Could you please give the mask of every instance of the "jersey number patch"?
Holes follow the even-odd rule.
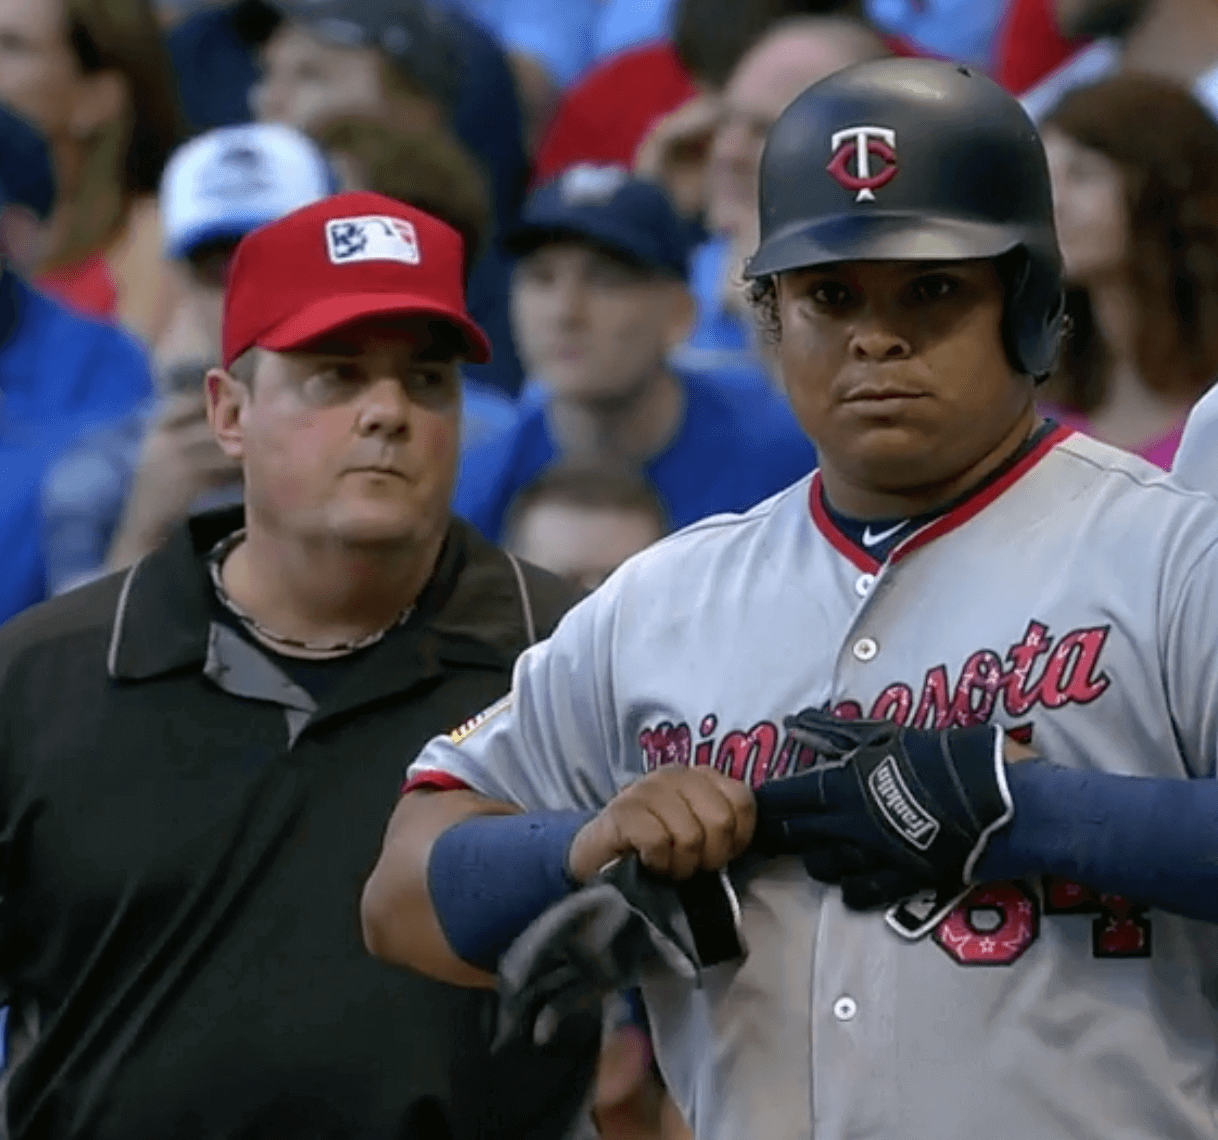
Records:
[[[1151,927],[1146,908],[1114,895],[1103,895],[1057,877],[1045,877],[1043,905],[1026,886],[1014,882],[987,884],[974,889],[935,929],[934,940],[957,963],[968,966],[1007,966],[1015,962],[1039,936],[1040,915],[1092,915],[1092,953],[1095,958],[1148,958],[1152,952]]]

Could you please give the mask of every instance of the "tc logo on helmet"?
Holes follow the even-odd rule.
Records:
[[[831,137],[832,158],[826,168],[829,174],[846,189],[857,192],[855,201],[875,200],[874,191],[891,180],[897,172],[896,133],[893,129],[875,126],[855,126],[835,132]],[[873,159],[879,160],[873,167]]]

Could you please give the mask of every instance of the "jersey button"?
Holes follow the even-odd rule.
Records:
[[[874,639],[867,637],[859,639],[854,645],[852,651],[854,656],[861,662],[869,662],[877,655],[879,646]]]
[[[838,1020],[843,1022],[852,1020],[855,1016],[857,1012],[857,1005],[854,999],[848,996],[842,996],[834,1003],[833,1010],[834,1015]]]
[[[866,597],[871,590],[875,582],[875,576],[866,572],[856,580],[855,587],[856,593],[861,597]]]

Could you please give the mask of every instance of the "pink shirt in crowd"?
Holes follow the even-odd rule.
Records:
[[[1166,434],[1150,441],[1137,449],[1133,449],[1135,454],[1163,470],[1170,470],[1181,440],[1185,422],[1182,420]],[[1091,435],[1089,420],[1086,416],[1067,411],[1055,405],[1044,405],[1042,411],[1060,424],[1087,435]]]

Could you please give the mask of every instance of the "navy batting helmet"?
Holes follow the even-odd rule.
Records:
[[[930,60],[890,59],[851,66],[810,87],[788,106],[770,131],[763,154],[760,177],[760,246],[744,269],[749,278],[828,263],[857,260],[952,260],[1001,257],[1009,253],[1004,339],[1009,358],[1020,371],[1040,378],[1051,370],[1059,343],[1063,308],[1062,274],[1046,158],[1036,127],[1011,95],[972,68]]]

